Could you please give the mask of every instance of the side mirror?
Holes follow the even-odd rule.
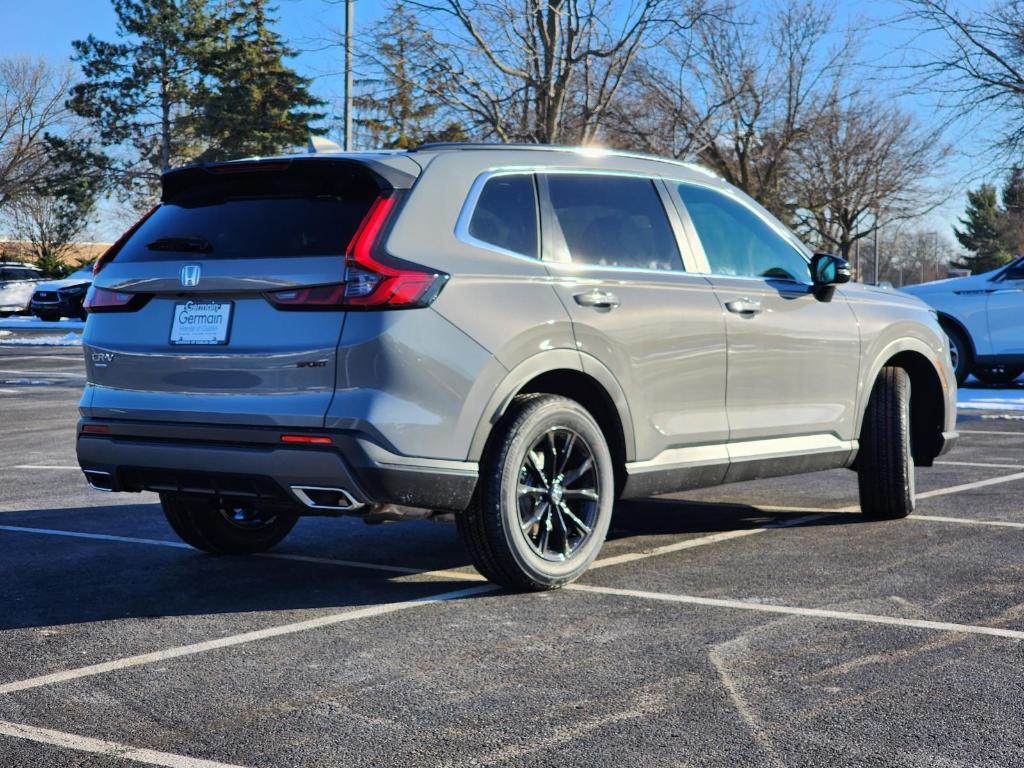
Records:
[[[817,253],[812,258],[810,266],[815,296],[821,301],[826,302],[831,301],[837,284],[849,282],[851,278],[850,266],[846,260],[834,255],[825,253]]]

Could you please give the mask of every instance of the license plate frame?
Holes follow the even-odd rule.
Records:
[[[169,344],[173,346],[225,346],[229,344],[234,314],[234,301],[196,301],[190,300],[185,302],[178,302],[174,305],[169,336]],[[216,305],[216,309],[211,313],[224,318],[221,329],[203,332],[203,330],[189,329],[180,322],[184,311],[199,311],[211,305]],[[193,335],[192,339],[181,332],[185,330],[193,330]]]

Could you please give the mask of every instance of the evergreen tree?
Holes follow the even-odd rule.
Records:
[[[310,132],[318,132],[310,126],[325,116],[321,113],[309,111],[324,104],[309,92],[310,81],[285,65],[284,60],[296,56],[273,28],[277,20],[271,15],[277,10],[268,5],[268,0],[231,0],[224,5],[226,11],[221,19],[227,30],[227,40],[207,52],[204,68],[213,88],[202,106],[200,131],[209,144],[201,159],[212,160],[275,154],[291,146],[305,144]]]
[[[964,229],[954,228],[954,234],[961,245],[972,254],[964,258],[957,266],[970,269],[975,273],[990,271],[1009,261],[1012,255],[1005,248],[1005,234],[1006,214],[997,201],[997,191],[995,187],[985,184],[977,190],[967,191],[968,203],[964,217],[959,220]]]
[[[101,41],[92,36],[73,42],[75,60],[80,63],[84,80],[72,88],[69,108],[90,122],[102,146],[116,149],[109,170],[115,174],[118,188],[153,196],[162,170],[193,159],[197,150],[196,110],[205,92],[201,63],[205,51],[218,37],[216,21],[209,12],[206,0],[111,0],[117,17],[117,42]]]
[[[424,54],[436,44],[430,33],[420,25],[416,17],[401,0],[392,4],[386,17],[375,26],[373,38],[375,74],[358,82],[365,93],[352,99],[354,106],[362,116],[353,121],[367,136],[369,146],[390,149],[410,149],[422,143],[433,141],[465,141],[465,132],[456,120],[444,120],[440,110],[441,101],[435,96],[447,87],[443,77],[423,62],[436,60]]]
[[[1003,227],[1003,238],[1004,246],[1011,256],[1024,255],[1024,168],[1014,166],[1010,171],[1002,189],[1003,204],[1005,211],[1005,219]]]

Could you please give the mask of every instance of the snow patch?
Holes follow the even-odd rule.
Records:
[[[82,346],[82,335],[72,331],[62,336],[51,335],[45,336],[30,336],[14,338],[5,338],[0,341],[0,346],[39,346],[62,347],[78,347]]]
[[[45,321],[32,317],[12,317],[0,319],[0,329],[23,330],[50,330],[59,331],[84,330],[85,321],[68,319],[57,321]],[[0,335],[6,335],[10,332],[0,331]]]
[[[1019,386],[1014,388],[1009,387],[997,389],[969,388],[962,388],[958,390],[958,409],[965,410],[1024,411],[1024,387]]]

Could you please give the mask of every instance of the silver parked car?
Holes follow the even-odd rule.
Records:
[[[1004,266],[986,273],[911,286],[901,290],[925,301],[938,312],[940,323],[948,336],[958,382],[962,383],[971,372],[983,383],[998,384],[1011,382],[1024,372],[1024,256]]]
[[[164,175],[162,202],[103,257],[85,305],[92,314],[83,335],[88,372],[77,442],[79,461],[91,484],[102,491],[159,491],[166,516],[181,538],[200,549],[222,553],[256,552],[280,542],[301,515],[359,514],[369,521],[451,514],[478,569],[491,580],[526,590],[557,587],[579,576],[602,547],[616,497],[639,497],[756,478],[846,467],[859,471],[862,513],[874,519],[905,517],[914,507],[914,465],[929,465],[955,442],[955,384],[944,334],[927,306],[910,296],[850,284],[845,261],[812,253],[758,204],[703,169],[678,162],[569,148],[431,144],[409,152],[281,157],[185,168]]]

